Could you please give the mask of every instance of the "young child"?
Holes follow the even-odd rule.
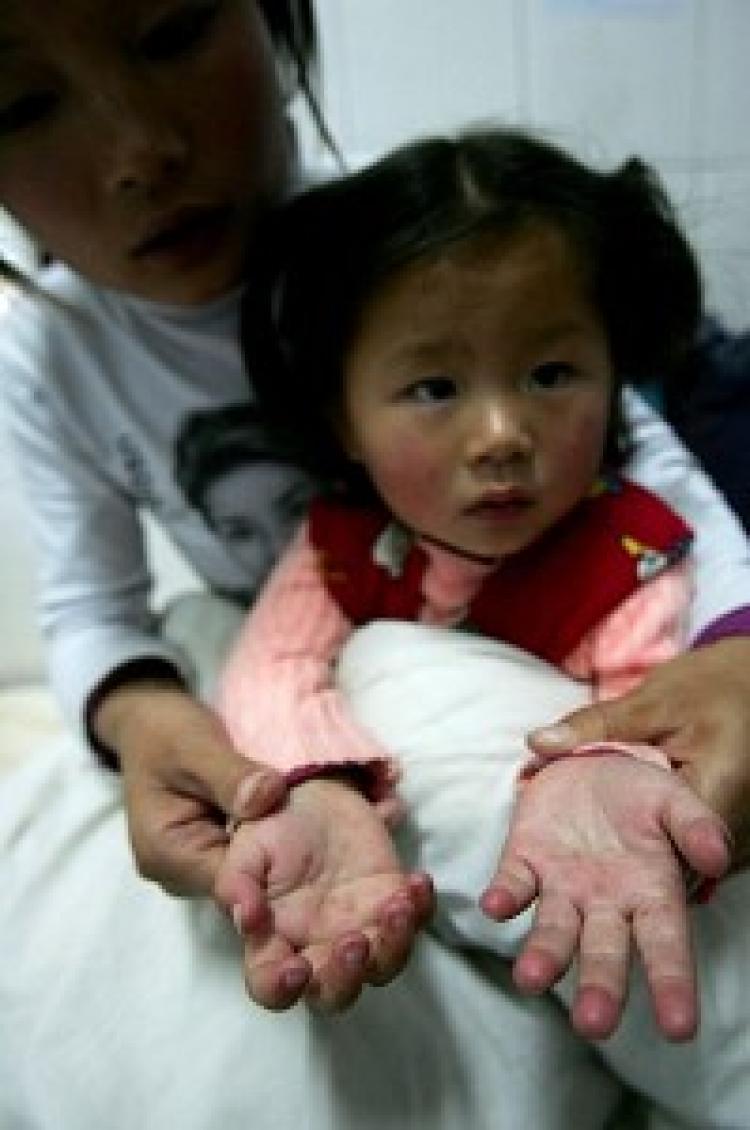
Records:
[[[464,626],[525,649],[590,685],[597,699],[621,694],[684,647],[691,594],[689,528],[664,502],[618,473],[630,440],[623,426],[623,384],[668,369],[692,335],[700,304],[696,263],[651,172],[634,159],[612,174],[596,173],[549,145],[515,132],[499,130],[414,143],[359,174],[312,192],[283,211],[244,309],[246,348],[261,404],[296,442],[301,456],[327,486],[246,621],[223,676],[218,707],[235,745],[270,761],[293,782],[349,772],[388,815],[399,770],[388,753],[350,717],[333,681],[336,656],[355,627],[382,618],[402,618],[440,626]],[[680,872],[665,832],[689,865],[707,876],[721,875],[728,861],[721,823],[687,791],[661,750],[610,744],[577,750],[576,760],[547,767],[522,789],[506,853],[481,902],[490,917],[511,917],[540,894],[537,918],[516,969],[524,988],[544,989],[560,976],[581,944],[583,971],[573,1019],[587,1035],[610,1035],[622,1010],[631,931],[643,959],[660,1026],[673,1039],[692,1036],[697,1021]],[[221,887],[241,926],[252,936],[264,905],[256,839],[250,852],[240,827],[230,847]],[[283,896],[290,879],[265,860],[280,933],[290,912]],[[605,950],[615,940],[591,983],[586,957]],[[666,928],[672,941],[667,961],[655,935]],[[365,903],[373,894],[351,884],[346,894]],[[661,921],[651,913],[657,901],[667,909]]]

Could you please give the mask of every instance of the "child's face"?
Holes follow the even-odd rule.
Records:
[[[2,0],[0,22],[0,200],[55,258],[63,259],[97,283],[160,301],[194,303],[215,297],[239,280],[248,241],[267,202],[279,193],[287,171],[288,144],[272,49],[262,18],[253,0]]]
[[[613,375],[605,331],[587,297],[576,260],[564,236],[549,225],[538,225],[507,239],[457,249],[432,262],[413,264],[398,275],[366,307],[345,364],[346,390],[341,431],[350,455],[364,465],[378,492],[396,517],[413,530],[468,553],[490,558],[516,552],[533,542],[587,493],[601,465],[613,386]]]

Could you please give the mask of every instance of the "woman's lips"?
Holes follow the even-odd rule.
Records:
[[[167,219],[133,249],[132,256],[139,261],[179,261],[184,266],[194,259],[201,259],[211,254],[223,239],[229,222],[230,209],[222,208],[187,209]]]

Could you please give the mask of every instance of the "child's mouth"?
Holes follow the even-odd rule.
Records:
[[[524,492],[514,489],[506,491],[490,493],[468,508],[467,513],[472,516],[491,521],[510,521],[519,517],[526,513],[532,505],[532,500],[529,495]]]

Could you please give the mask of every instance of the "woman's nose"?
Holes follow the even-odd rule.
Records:
[[[104,133],[106,150],[104,175],[106,188],[113,195],[150,198],[179,177],[188,164],[189,146],[187,137],[149,89],[146,78],[141,85],[131,80],[111,83],[107,90],[101,90],[97,105],[101,128]]]

